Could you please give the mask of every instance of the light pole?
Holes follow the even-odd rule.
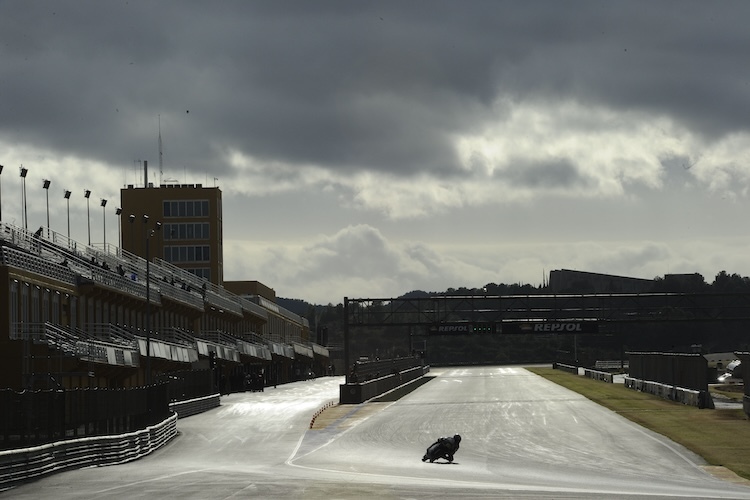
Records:
[[[106,245],[106,219],[105,208],[107,203],[107,199],[101,199],[101,204],[103,216],[103,241],[104,251],[107,252]]]
[[[67,190],[64,190],[64,198],[66,199],[67,203],[67,234],[68,240],[71,240],[70,239],[70,210],[69,206],[70,202],[71,191]],[[71,243],[68,241],[68,245]]]
[[[90,218],[90,202],[89,200],[91,192],[91,191],[87,189],[84,191],[84,195],[87,201],[87,215],[88,237],[88,245],[91,246],[91,239]]]
[[[50,180],[44,179],[43,182],[43,189],[45,189],[46,193],[46,204],[47,226],[47,236],[49,239],[50,235],[50,231],[49,212],[49,189],[51,182]]]
[[[121,256],[122,242],[122,235],[121,220],[122,208],[118,207],[117,209],[116,207],[116,215],[118,218],[118,254],[120,254]]]
[[[22,195],[23,215],[24,229],[28,230],[27,210],[26,203],[26,177],[29,170],[21,166],[20,169],[20,175],[23,180],[22,185]]]
[[[161,229],[161,222],[157,221],[154,228],[149,231],[148,226],[149,216],[144,214],[142,217],[144,229],[146,264],[146,337],[146,385],[151,385],[151,362],[150,347],[151,325],[150,294],[150,239],[157,231]]]

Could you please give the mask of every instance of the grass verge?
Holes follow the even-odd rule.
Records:
[[[702,409],[677,403],[626,388],[620,384],[610,384],[550,368],[528,367],[529,370],[555,383],[578,393],[642,426],[661,434],[682,445],[704,458],[709,465],[725,467],[743,478],[750,480],[750,422],[742,409]]]

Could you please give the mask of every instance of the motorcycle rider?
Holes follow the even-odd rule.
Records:
[[[423,462],[429,459],[432,461],[438,458],[444,458],[450,462],[452,462],[455,454],[458,450],[461,442],[461,437],[458,433],[451,437],[441,437],[427,449],[439,444],[440,446],[441,455],[436,456],[432,458],[425,454],[422,459]]]

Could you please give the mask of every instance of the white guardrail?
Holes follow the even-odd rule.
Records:
[[[142,430],[118,435],[87,437],[68,440],[22,449],[0,451],[0,488],[4,488],[16,483],[40,478],[46,475],[66,470],[92,466],[102,466],[120,464],[138,459],[158,449],[177,435],[177,414],[175,413],[160,423]]]
[[[595,370],[589,369],[584,369],[584,375],[585,377],[609,383],[613,383],[614,377],[612,373]]]
[[[625,377],[623,385],[627,388],[648,393],[665,399],[700,408],[714,408],[714,403],[710,394],[706,391],[700,391],[657,382]]]

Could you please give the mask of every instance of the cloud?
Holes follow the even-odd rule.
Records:
[[[141,160],[149,160],[153,181],[216,184],[224,191],[228,279],[260,279],[273,287],[331,297],[362,289],[371,295],[412,288],[442,289],[485,282],[536,281],[544,269],[567,267],[651,276],[664,269],[745,266],[730,250],[747,213],[750,149],[750,67],[745,62],[750,33],[746,27],[750,4],[685,2],[677,10],[669,3],[516,2],[474,1],[469,5],[443,1],[385,2],[223,2],[219,5],[193,0],[64,3],[45,0],[4,4],[0,25],[0,164],[30,167],[29,188],[38,193],[41,178],[52,179],[52,226],[65,228],[65,210],[59,189],[70,188],[74,237],[85,242],[86,208],[77,192],[89,187],[95,197],[114,199],[120,186],[142,183]],[[19,219],[18,181],[5,176],[3,217]],[[30,205],[30,220],[43,221],[42,203]],[[157,148],[160,124],[163,157]],[[107,224],[112,242],[116,224]]]
[[[389,297],[422,287],[440,291],[455,282],[473,278],[478,279],[488,271],[456,258],[444,256],[425,245],[417,244],[402,245],[389,242],[378,229],[365,225],[345,227],[332,236],[321,236],[312,243],[295,247],[273,248],[271,244],[225,241],[225,265],[237,279],[258,279],[277,289],[277,294],[305,298],[322,302],[341,300],[343,296],[337,298],[337,291],[352,296]]]

